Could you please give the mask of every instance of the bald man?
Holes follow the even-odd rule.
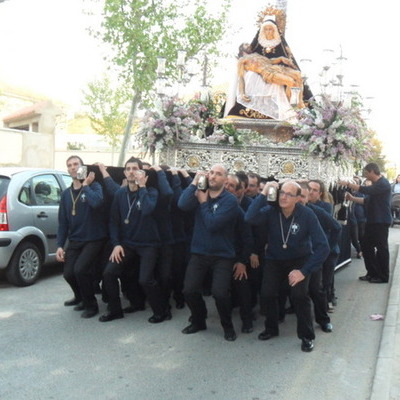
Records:
[[[182,334],[193,334],[206,328],[207,309],[202,294],[204,279],[210,270],[212,275],[211,293],[215,299],[216,305],[224,332],[224,338],[229,341],[234,341],[236,336],[231,317],[231,303],[230,290],[235,258],[235,222],[239,215],[239,207],[237,199],[224,188],[227,181],[228,172],[224,166],[217,164],[212,167],[208,173],[198,172],[192,182],[183,192],[178,202],[178,206],[185,211],[195,211],[195,218],[191,248],[191,255],[186,271],[184,285],[184,291],[185,300],[191,311],[191,324],[182,330]],[[208,182],[208,189],[202,190],[197,188],[199,179],[202,175],[206,175]]]
[[[290,181],[283,184],[279,191],[279,205],[269,204],[266,197],[271,186],[279,188],[278,182],[268,182],[263,189],[260,196],[254,199],[245,216],[246,221],[255,225],[265,225],[267,232],[267,245],[261,293],[266,303],[266,311],[265,330],[257,336],[261,340],[268,340],[279,335],[279,291],[283,284],[288,283],[290,287],[290,293],[297,317],[297,334],[301,341],[301,351],[309,352],[313,350],[315,335],[313,325],[311,309],[311,301],[307,291],[311,272],[321,267],[329,252],[329,246],[322,229],[314,212],[298,202],[302,190],[296,182]]]

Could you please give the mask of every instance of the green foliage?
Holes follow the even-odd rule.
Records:
[[[121,69],[120,77],[140,96],[140,100],[146,107],[152,103],[152,96],[156,77],[157,57],[161,56],[167,59],[166,78],[177,78],[176,58],[178,49],[187,49],[187,57],[193,57],[201,51],[217,54],[217,45],[225,31],[227,22],[227,14],[231,0],[220,0],[221,6],[215,16],[209,13],[204,5],[204,1],[197,0],[193,1],[137,0],[105,0],[101,37],[103,41],[111,45],[113,52],[110,60]]]
[[[67,142],[67,150],[81,150],[85,149],[85,145],[83,143],[75,142]]]
[[[383,154],[383,147],[382,143],[377,137],[376,133],[372,131],[370,132],[371,140],[371,152],[369,156],[365,161],[367,161],[362,165],[372,162],[376,163],[379,167],[381,171],[386,171],[386,165],[387,161],[384,155]]]
[[[101,80],[94,81],[88,84],[88,88],[84,93],[84,103],[89,109],[88,115],[92,126],[96,133],[105,137],[108,143],[113,147],[119,144],[122,136],[128,115],[129,106],[127,104],[129,97],[128,93],[125,89],[118,87],[113,87],[109,78],[106,76]]]

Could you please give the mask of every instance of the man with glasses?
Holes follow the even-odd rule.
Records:
[[[253,200],[245,216],[245,220],[254,225],[265,225],[267,232],[267,238],[268,244],[265,256],[266,262],[264,268],[262,286],[262,295],[266,303],[266,311],[265,330],[257,336],[261,340],[268,340],[279,335],[279,294],[282,284],[289,284],[291,297],[297,318],[297,335],[302,340],[301,350],[307,352],[313,351],[315,335],[313,325],[311,309],[311,302],[308,292],[308,286],[311,273],[320,267],[329,253],[329,245],[316,216],[313,212],[299,202],[301,191],[300,185],[293,181],[289,181],[283,184],[279,192],[279,199],[278,204],[268,204],[267,197],[270,187],[279,188],[278,182],[268,182],[263,189],[260,196]]]

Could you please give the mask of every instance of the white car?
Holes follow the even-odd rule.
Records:
[[[4,270],[9,283],[19,286],[27,286],[33,284],[39,277],[42,265],[55,261],[57,227],[58,229],[58,210],[62,191],[71,185],[72,179],[66,172],[47,169],[0,167],[0,270]]]

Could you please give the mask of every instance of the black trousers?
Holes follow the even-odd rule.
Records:
[[[322,288],[324,292],[328,302],[332,302],[334,298],[334,291],[335,293],[334,284],[334,277],[335,269],[339,256],[338,254],[331,252],[323,264],[322,269]]]
[[[246,272],[248,277],[247,279],[243,278],[242,280],[236,280],[232,278],[232,304],[239,307],[239,312],[242,322],[247,323],[252,322],[253,318],[253,313],[252,311],[257,302],[258,295],[258,291],[253,284],[260,275],[259,272],[260,267],[252,269],[250,265],[246,265]],[[258,285],[261,286],[261,283]]]
[[[123,276],[135,275],[133,271],[137,265],[137,257],[140,256],[139,277],[139,283],[143,288],[149,303],[155,315],[162,315],[166,312],[167,306],[166,302],[160,287],[155,278],[155,270],[158,254],[158,248],[143,246],[138,246],[134,248],[124,247],[125,257],[121,263],[109,262],[106,267],[103,278],[104,283],[108,297],[108,304],[110,313],[121,313],[121,307],[119,279]]]
[[[330,318],[327,312],[328,301],[326,290],[324,290],[322,283],[322,269],[312,272],[310,276],[309,287],[309,294],[312,300],[314,307],[314,311],[315,321],[322,326],[330,322]]]
[[[189,258],[188,250],[188,246],[186,242],[177,242],[172,247],[173,254],[172,255],[171,278],[172,282],[171,283],[173,294],[173,298],[177,301],[183,301],[184,298],[183,293],[183,289],[185,273]]]
[[[189,261],[186,272],[183,291],[186,302],[191,311],[192,317],[192,323],[200,326],[204,324],[207,316],[207,309],[202,295],[203,289],[203,281],[210,270],[212,274],[211,293],[214,298],[223,328],[228,329],[233,328],[231,316],[232,312],[230,291],[231,287],[231,281],[233,270],[233,261],[232,259],[215,256],[208,256],[196,254],[192,254]]]
[[[351,242],[357,253],[359,253],[361,252],[361,248],[359,236],[359,228],[357,223],[351,223],[350,226],[350,232]]]
[[[367,274],[372,277],[380,278],[384,281],[389,281],[389,255],[388,240],[389,224],[371,224],[367,223],[365,227],[365,232],[363,237],[361,243],[365,266],[367,270]]]
[[[169,303],[169,299],[171,291],[172,285],[172,278],[171,274],[173,255],[173,249],[172,245],[162,245],[159,250],[159,255],[157,259],[156,272],[156,277],[161,289],[166,302]]]
[[[304,262],[304,259],[286,260],[271,260],[267,259],[265,264],[261,292],[261,296],[265,299],[266,305],[266,313],[265,328],[267,332],[275,335],[279,335],[279,294],[283,283],[288,280],[289,273],[294,269],[300,269]],[[290,295],[295,311],[297,318],[297,334],[299,338],[314,339],[315,336],[312,319],[311,300],[308,293],[310,276],[308,276],[294,287],[290,287]]]
[[[93,260],[99,260],[98,256],[101,251],[106,241],[105,239],[96,241],[84,242],[70,241],[66,250],[63,276],[70,286],[74,293],[76,299],[82,300],[85,309],[97,307],[97,300],[96,300],[94,287],[96,266]]]

